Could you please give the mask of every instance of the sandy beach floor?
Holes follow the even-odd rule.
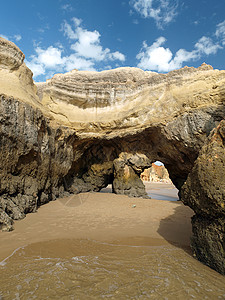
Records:
[[[28,214],[25,219],[15,222],[15,230],[11,232],[0,232],[0,262],[20,247],[34,243],[60,239],[89,239],[117,243],[127,245],[162,245],[170,243],[183,247],[188,246],[190,242],[191,230],[191,217],[193,213],[189,207],[184,206],[181,202],[157,200],[152,199],[130,198],[126,196],[104,193],[82,193],[84,194],[74,195],[66,198],[58,199],[40,207],[36,213]]]

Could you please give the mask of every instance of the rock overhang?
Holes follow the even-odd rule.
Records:
[[[215,106],[224,104],[221,95],[224,94],[225,72],[223,71],[213,70],[211,66],[203,65],[197,69],[186,67],[182,69],[165,74],[150,73],[136,68],[122,68],[100,72],[71,71],[69,73],[56,75],[45,83],[37,83],[39,97],[43,105],[55,119],[66,126],[72,128],[85,135],[92,134],[101,135],[115,136],[114,132],[118,135],[126,131],[128,133],[142,130],[160,123],[165,124],[179,116],[186,113],[191,113],[200,107]]]
[[[187,67],[165,74],[144,71],[136,68],[122,68],[100,72],[87,72],[74,70],[65,74],[59,74],[43,83],[33,83],[32,72],[25,66],[23,54],[14,44],[0,38],[0,125],[1,139],[0,148],[1,152],[0,163],[0,225],[9,230],[12,228],[12,220],[24,217],[26,213],[34,211],[41,205],[56,198],[73,193],[99,190],[110,182],[114,181],[114,190],[122,193],[132,191],[133,196],[145,196],[143,188],[138,182],[140,171],[156,160],[162,161],[168,170],[171,178],[180,190],[184,183],[185,196],[181,194],[183,201],[194,209],[197,214],[193,221],[194,238],[192,243],[199,259],[224,274],[225,263],[221,255],[224,249],[216,253],[203,247],[208,236],[221,246],[221,239],[215,239],[219,233],[224,239],[224,214],[220,211],[214,215],[213,227],[205,221],[204,206],[199,205],[198,196],[193,196],[193,200],[190,204],[187,199],[192,190],[190,182],[194,180],[195,161],[205,144],[210,133],[225,117],[225,71],[215,70],[210,66],[204,64],[197,69]],[[198,229],[202,230],[204,238],[199,235]],[[126,180],[130,173],[133,180]],[[124,188],[127,183],[128,189]]]

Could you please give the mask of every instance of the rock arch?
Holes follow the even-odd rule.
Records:
[[[215,70],[210,66],[204,64],[198,68],[185,68],[165,74],[146,72],[136,68],[121,68],[109,71],[97,72],[87,72],[74,70],[65,74],[58,74],[44,83],[34,84],[31,71],[25,66],[23,53],[12,43],[0,38],[0,131],[1,135],[0,146],[0,225],[7,230],[12,229],[13,219],[23,218],[25,214],[36,210],[39,206],[60,196],[85,191],[97,191],[114,180],[114,190],[122,191],[133,196],[144,196],[144,191],[138,182],[140,171],[156,160],[162,161],[166,167],[173,182],[180,191],[182,201],[193,208],[196,214],[193,220],[193,236],[192,246],[198,258],[221,273],[225,274],[225,260],[224,177],[217,180],[223,172],[219,170],[208,178],[199,174],[213,170],[213,166],[224,167],[224,145],[225,87],[225,71]],[[211,169],[203,164],[209,156]],[[130,188],[125,188],[126,183],[130,184]],[[132,177],[131,185],[127,180]]]

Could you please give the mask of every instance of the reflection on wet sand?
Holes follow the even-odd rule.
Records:
[[[137,241],[130,239],[128,245],[126,241],[120,243],[106,243],[90,240],[55,240],[32,244],[18,251],[6,261],[5,266],[0,266],[0,270],[6,274],[0,278],[1,292],[5,299],[99,299],[103,298],[118,299],[223,299],[225,295],[225,278],[221,275],[203,265],[194,259],[182,249],[169,245],[157,245],[156,239],[151,246],[150,240],[138,240],[139,246],[135,245]]]
[[[146,191],[149,196],[154,199],[161,200],[174,201],[178,201],[179,199],[178,195],[178,191],[174,185],[170,183],[156,182],[149,182],[145,181],[144,183],[146,188]],[[112,185],[110,184],[105,188],[100,191],[103,193],[112,193]]]
[[[189,243],[191,232],[191,222],[192,210],[179,202],[163,201],[151,199],[142,199],[103,193],[84,193],[57,200],[40,207],[37,213],[27,215],[26,219],[16,222],[14,232],[0,232],[0,273],[5,275],[0,277],[0,295],[5,299],[99,299],[103,298],[118,299],[216,299],[223,299],[225,292],[225,284],[224,277],[195,260],[191,254]]]

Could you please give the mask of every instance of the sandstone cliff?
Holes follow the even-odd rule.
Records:
[[[160,166],[154,163],[153,163],[151,167],[144,170],[142,174],[141,175],[141,179],[144,181],[157,182],[172,183],[169,177],[169,174],[166,168],[162,165],[160,165]]]
[[[32,78],[33,75],[30,69],[25,65],[24,60],[25,56],[19,48],[15,44],[0,37],[0,93],[21,101],[21,102],[28,103],[35,107],[40,107],[40,103],[39,99],[36,94],[37,90]]]
[[[218,123],[224,117],[225,71],[213,70],[209,65],[203,65],[197,69],[186,67],[182,69],[165,74],[159,74],[152,72],[146,72],[136,68],[122,68],[100,72],[88,72],[74,70],[65,74],[58,74],[44,83],[37,84],[38,92],[45,114],[52,116],[51,126],[62,125],[74,130],[80,139],[86,139],[95,138],[105,142],[110,141],[118,145],[114,147],[118,153],[125,152],[132,153],[141,152],[153,160],[161,160],[169,171],[172,180],[178,188],[182,185],[191,169],[199,151],[205,139],[209,133]]]
[[[213,130],[202,148],[196,161],[195,160],[194,166],[181,190],[181,194],[182,200],[185,204],[190,206],[194,210],[196,214],[193,218],[192,222],[193,230],[193,236],[191,244],[194,251],[198,259],[223,274],[225,274],[225,198],[225,121],[223,120],[216,129]]]
[[[223,103],[225,77],[224,71],[213,70],[211,66],[203,65],[197,69],[186,67],[180,70],[171,72],[167,74],[160,74],[152,72],[143,71],[136,68],[121,68],[100,72],[87,72],[74,70],[65,74],[58,74],[44,83],[37,83],[38,94],[45,108],[48,108],[55,120],[64,125],[77,130],[81,135],[90,136],[90,134],[103,138],[111,138],[139,132],[149,128],[156,124],[167,125],[182,116],[183,120],[182,126],[186,127],[182,131],[178,137],[179,128],[172,134],[176,134],[177,139],[188,139],[191,132],[189,127],[193,127],[192,133],[198,134],[199,130],[206,131],[203,124],[207,116],[202,115],[202,121],[199,125],[194,123],[196,119],[187,119],[186,114],[194,112],[197,114],[199,109],[202,111],[207,108],[212,108]],[[197,140],[195,136],[193,143]],[[186,124],[191,121],[193,124]]]
[[[0,38],[0,152],[0,226],[6,230],[12,229],[13,219],[23,218],[25,214],[36,210],[38,206],[63,195],[88,191],[98,191],[112,182],[115,192],[136,196],[145,196],[139,176],[142,171],[157,160],[162,161],[167,169],[171,179],[178,189],[182,187],[193,167],[195,161],[209,134],[225,116],[225,71],[213,70],[211,66],[203,65],[197,69],[188,67],[165,74],[146,72],[136,68],[121,68],[114,70],[99,72],[87,72],[74,70],[68,73],[56,75],[45,83],[33,84],[31,71],[25,66],[23,53],[12,43]],[[198,216],[205,216],[205,206],[201,209],[201,204],[193,207]],[[223,207],[217,205],[217,220],[224,220]],[[183,195],[183,201],[192,207],[192,203],[187,200],[190,188]],[[211,208],[211,201],[215,201],[213,194],[208,203]],[[202,240],[200,234],[196,239]],[[198,197],[198,193],[190,199]]]

